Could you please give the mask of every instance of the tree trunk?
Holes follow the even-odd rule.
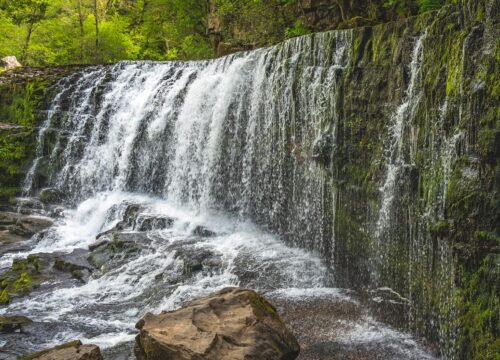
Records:
[[[25,39],[25,44],[24,44],[22,53],[21,58],[21,63],[25,64],[24,63],[26,59],[30,41],[31,37],[33,31],[34,23],[33,21],[30,21],[28,25],[28,30],[27,35]]]
[[[80,38],[80,48],[79,61],[83,63],[83,57],[84,37],[84,19],[81,4],[81,0],[78,0],[77,5],[77,9],[79,18]]]

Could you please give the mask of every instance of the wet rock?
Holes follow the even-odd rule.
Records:
[[[88,257],[88,262],[94,267],[104,273],[125,263],[139,256],[143,247],[150,243],[150,240],[145,233],[133,232],[113,232],[99,238],[99,241],[89,246],[90,253]]]
[[[192,232],[192,234],[197,236],[204,237],[211,237],[216,236],[216,233],[203,226],[199,225],[201,226],[196,226]]]
[[[15,252],[26,251],[30,249],[30,245],[27,243],[26,238],[21,236],[10,233],[8,230],[0,230],[0,255],[10,252]]]
[[[174,223],[174,219],[169,217],[164,216],[160,216],[149,214],[140,214],[137,218],[135,227],[134,229],[139,231],[143,231],[160,230],[167,229],[172,227]]]
[[[118,232],[125,230],[128,226],[128,224],[124,221],[119,221],[115,226],[110,229],[100,233],[96,236],[96,240],[100,240],[104,239],[104,240],[108,239],[112,239],[113,235],[117,233]]]
[[[43,203],[39,199],[35,198],[12,198],[10,202],[11,202],[11,208],[13,212],[20,213],[26,215],[40,215],[44,213],[44,209],[45,207]]]
[[[74,286],[77,282],[87,281],[92,269],[89,264],[85,262],[88,252],[85,250],[79,249],[70,254],[58,253],[42,253],[30,255],[24,259],[14,259],[11,268],[0,275],[0,304],[8,304],[13,298],[27,296],[33,289],[48,290],[55,287],[61,288],[62,287]]]
[[[76,279],[82,282],[87,282],[93,270],[92,266],[87,259],[88,255],[88,251],[83,249],[75,249],[72,253],[68,254],[62,254],[55,257],[54,268],[60,271],[69,273]]]
[[[15,224],[8,226],[8,231],[13,234],[23,237],[27,239],[39,232],[52,226],[53,222],[48,218],[42,217],[28,216],[26,217],[19,217]]]
[[[115,233],[128,229],[134,229],[136,226],[136,221],[139,213],[142,209],[142,206],[138,204],[128,204],[124,212],[122,220],[117,223],[112,228],[102,232],[97,235],[95,239],[99,239],[104,236],[111,237]],[[123,203],[119,206],[113,206],[109,211],[107,215],[107,221],[111,221],[111,220],[116,218],[117,214],[120,210],[120,206],[123,206]]]
[[[18,213],[8,212],[0,212],[0,231],[4,231],[6,230],[11,234],[19,236],[21,238],[28,239],[35,234],[49,227],[53,224],[52,220],[46,217],[26,215]]]
[[[334,142],[333,135],[329,133],[325,133],[314,143],[313,148],[312,158],[316,161],[320,163],[325,165],[329,164],[332,160],[337,148]]]
[[[138,360],[163,359],[180,360],[203,359],[207,360],[230,359],[240,359],[293,360],[298,356],[300,349],[295,337],[288,331],[273,306],[263,298],[251,290],[234,288],[228,288],[211,295],[206,298],[190,303],[178,311],[166,312],[156,315],[149,313],[137,323],[136,327],[141,331],[137,337],[134,351]]]
[[[205,275],[213,274],[218,272],[222,265],[221,255],[209,249],[192,246],[186,246],[182,243],[179,247],[175,247],[175,257],[183,261],[184,266],[183,269],[183,275],[190,276],[197,272],[201,272]]]
[[[39,197],[40,201],[45,204],[55,204],[61,202],[63,195],[58,189],[51,188],[47,188],[45,189],[44,189],[40,192]]]
[[[127,208],[124,213],[123,220],[123,222],[132,228],[134,228],[139,212],[142,210],[142,206],[138,204],[129,204]]]
[[[18,331],[22,331],[22,327],[27,324],[32,323],[32,321],[28,318],[24,316],[0,316],[0,333],[10,333]]]
[[[103,360],[99,347],[95,345],[83,345],[78,339],[55,347],[50,349],[43,350],[39,352],[22,358],[25,360]]]
[[[367,304],[373,314],[378,320],[389,323],[396,327],[403,328],[406,326],[409,320],[410,308],[410,301],[390,288],[386,287],[370,290],[369,290],[366,295]]]
[[[22,67],[21,63],[19,63],[19,62],[15,56],[6,56],[0,60],[0,66],[2,66],[4,70],[10,70]]]
[[[55,207],[51,209],[50,208],[49,216],[52,218],[58,219],[59,218],[63,218],[65,217],[64,210],[65,212],[64,208],[60,207]]]

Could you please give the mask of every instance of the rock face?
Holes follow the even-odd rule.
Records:
[[[28,360],[102,360],[103,358],[100,352],[100,348],[95,345],[84,345],[78,340],[63,344],[50,349],[45,350],[23,358],[23,359]]]
[[[141,332],[136,338],[135,354],[138,360],[164,359],[179,360],[234,360],[238,359],[273,360],[293,360],[298,356],[300,349],[296,339],[287,329],[273,306],[255,292],[247,289],[227,288],[206,298],[191,303],[179,310],[171,312],[164,312],[158,315],[148,314],[135,325]]]
[[[4,69],[5,70],[9,70],[21,67],[23,66],[20,64],[15,56],[6,56],[0,60],[0,64]]]

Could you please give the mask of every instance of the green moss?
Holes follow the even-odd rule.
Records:
[[[8,289],[4,288],[0,293],[0,305],[4,305],[9,303],[10,301],[10,297]]]
[[[0,87],[0,121],[14,126],[8,129],[0,130],[0,190],[0,197],[7,200],[18,193],[17,189],[24,178],[24,173],[29,161],[33,157],[36,146],[36,133],[35,128],[40,119],[40,114],[38,111],[42,106],[45,96],[46,83],[42,80],[39,81],[35,80],[26,84],[13,84]]]
[[[0,304],[7,304],[13,295],[24,295],[29,294],[36,282],[39,282],[40,272],[40,260],[35,256],[32,255],[25,259],[15,259],[10,269],[0,277]]]
[[[441,221],[434,224],[430,225],[429,224],[428,230],[432,237],[433,236],[434,236],[442,238],[446,236],[448,236],[447,235],[449,231],[449,225],[446,221]]]
[[[0,202],[8,203],[10,199],[16,196],[18,196],[21,192],[21,188],[17,187],[0,187]]]
[[[454,39],[450,49],[449,50],[449,58],[447,66],[446,95],[457,95],[460,89],[461,80],[462,74],[462,65],[464,60],[462,56],[463,44],[465,32],[458,37],[458,39]]]
[[[251,293],[251,300],[253,305],[266,314],[270,315],[275,318],[281,321],[281,319],[278,314],[275,308],[267,301],[261,296],[255,293]]]
[[[462,324],[460,335],[461,350],[465,358],[487,360],[496,360],[500,359],[500,330],[497,325],[500,324],[500,291],[498,278],[500,278],[500,255],[489,254],[483,261],[478,270],[469,273],[465,268],[462,268],[461,279],[462,289],[459,294],[461,301],[460,312],[459,317]]]
[[[32,283],[32,279],[30,275],[25,272],[21,273],[21,274],[17,280],[12,283],[12,291],[16,293],[20,293],[26,291],[30,288]]]

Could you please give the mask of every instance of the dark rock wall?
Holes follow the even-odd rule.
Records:
[[[494,359],[499,350],[500,299],[499,295],[500,233],[500,165],[499,94],[498,1],[465,2],[403,21],[356,30],[349,71],[344,80],[342,107],[343,115],[338,124],[338,141],[336,155],[329,166],[338,186],[337,204],[335,210],[336,270],[347,285],[389,286],[411,300],[413,305],[409,311],[410,328],[433,339],[446,339],[438,345],[447,356],[465,359]],[[397,175],[394,196],[388,222],[381,233],[377,233],[381,200],[384,195],[381,190],[387,169],[385,160],[391,120],[397,105],[404,101],[404,91],[408,87],[412,46],[424,31],[422,66],[413,116],[403,124],[401,151],[404,164]]]

